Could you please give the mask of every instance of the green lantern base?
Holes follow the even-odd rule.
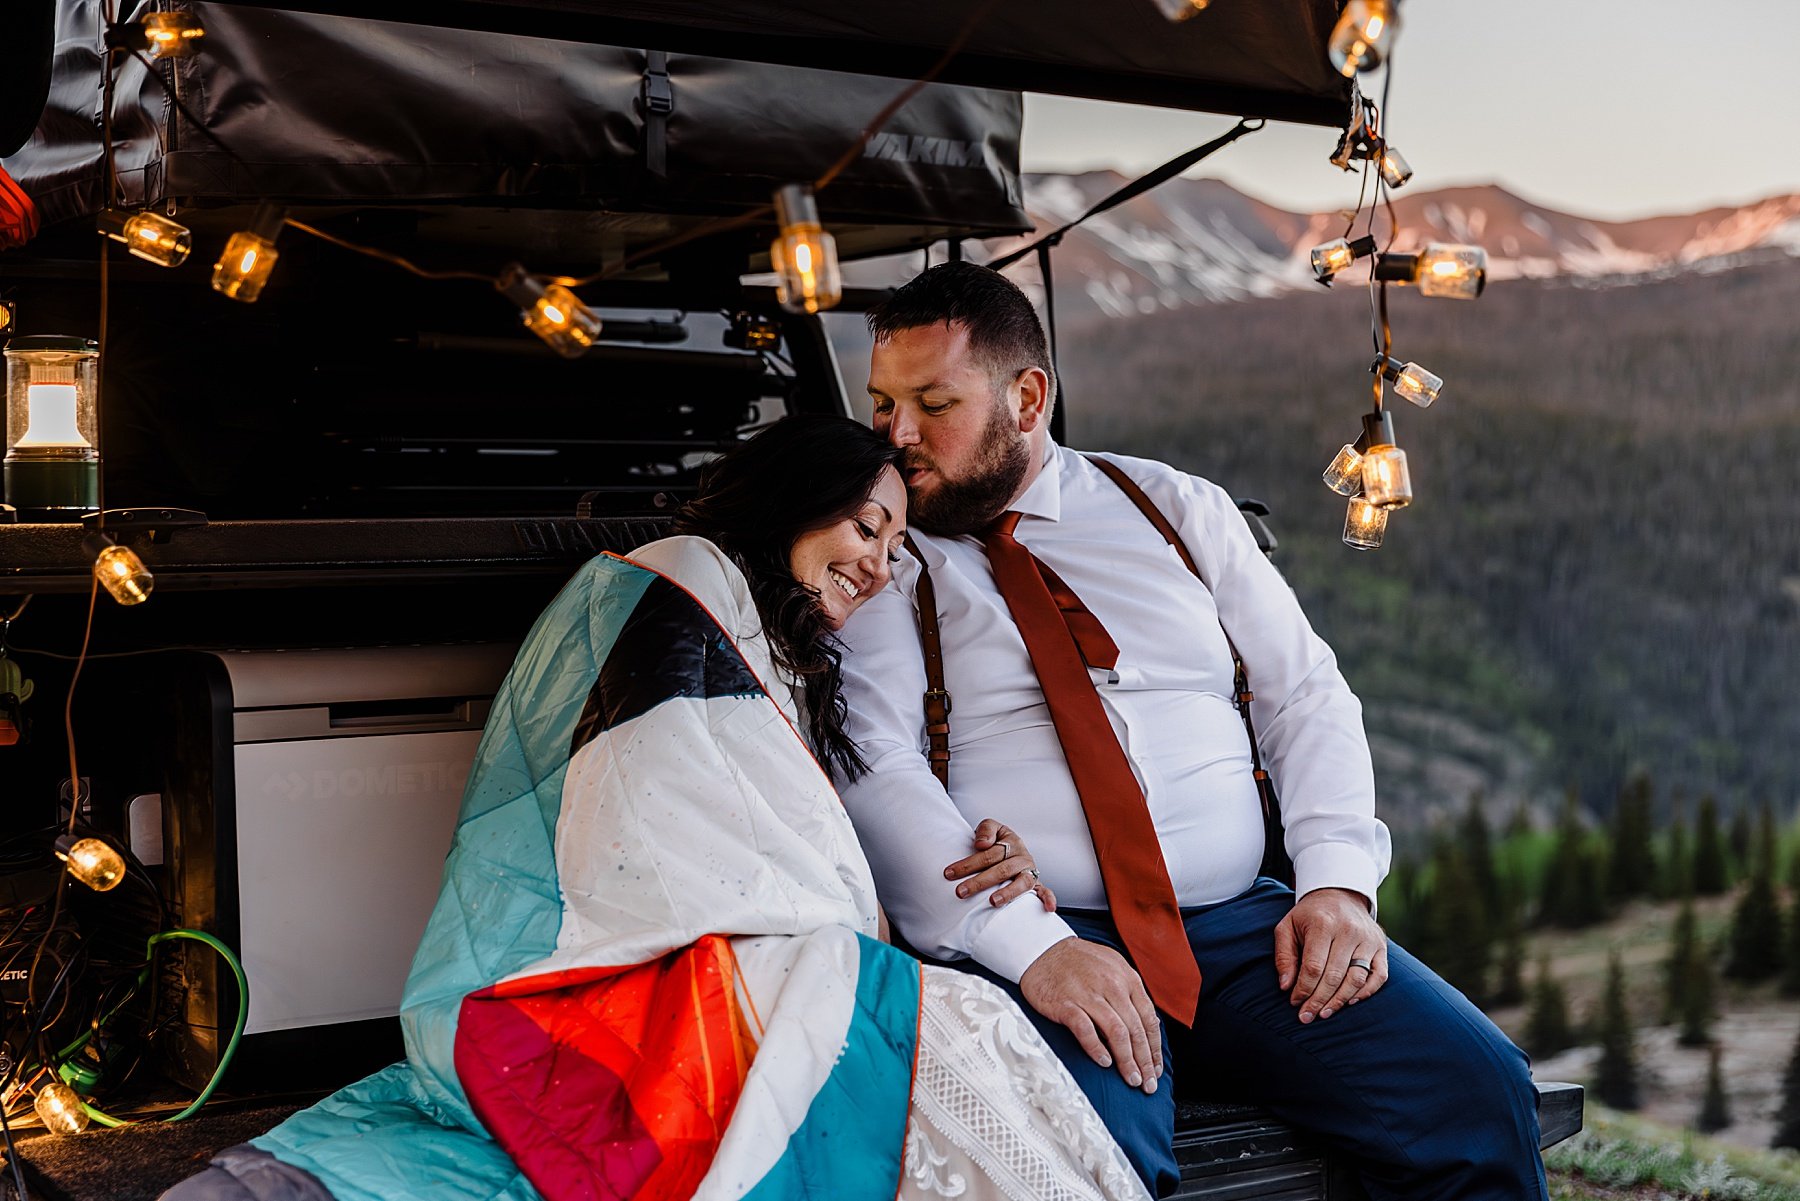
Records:
[[[99,463],[94,461],[27,461],[6,462],[4,466],[4,502],[20,510],[22,519],[73,520],[98,508]]]

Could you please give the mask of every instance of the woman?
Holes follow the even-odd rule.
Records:
[[[441,895],[414,963],[401,1008],[409,1058],[299,1114],[251,1145],[225,1153],[180,1198],[578,1197],[751,1199],[896,1197],[1142,1198],[1142,1186],[1069,1076],[1005,995],[974,976],[921,965],[875,938],[879,921],[869,871],[824,766],[847,777],[863,767],[844,731],[834,630],[885,582],[903,536],[905,496],[889,446],[844,418],[788,418],[713,465],[673,538],[587,564],[538,620],[499,693],[471,776]],[[1030,891],[1017,839],[983,825],[985,846],[952,869],[1004,902]]]

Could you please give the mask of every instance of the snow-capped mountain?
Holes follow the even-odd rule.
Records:
[[[1296,214],[1271,207],[1217,180],[1176,179],[1092,220],[1065,236],[1053,259],[1059,320],[1099,314],[1113,317],[1316,289],[1306,258],[1311,247],[1346,233],[1347,213]],[[1622,284],[1692,271],[1717,270],[1778,255],[1800,256],[1800,193],[1739,207],[1621,222],[1594,220],[1536,205],[1496,185],[1400,194],[1394,205],[1400,229],[1393,248],[1405,251],[1427,241],[1472,242],[1488,250],[1491,280],[1564,277],[1579,283]],[[1059,227],[1126,182],[1115,172],[1027,175],[1026,201],[1040,231]],[[1036,285],[1036,262],[1028,257],[1013,271],[1028,288]],[[990,257],[1025,244],[1025,239],[990,243]],[[1367,279],[1360,264],[1344,274],[1345,283]],[[1378,214],[1376,232],[1386,238],[1386,212]]]

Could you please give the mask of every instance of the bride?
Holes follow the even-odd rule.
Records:
[[[979,977],[919,963],[887,943],[869,869],[831,783],[864,770],[845,729],[835,630],[884,584],[903,540],[906,500],[891,446],[847,418],[807,417],[782,420],[710,466],[671,538],[585,565],[538,620],[499,692],[472,771],[438,900],[401,1002],[408,1058],[302,1112],[166,1195],[179,1201],[464,1198],[746,1199],[935,1197],[1138,1200],[1148,1195],[1084,1096],[1010,999]],[[974,888],[969,904],[1053,904],[1015,833],[983,822],[972,854],[945,871]]]

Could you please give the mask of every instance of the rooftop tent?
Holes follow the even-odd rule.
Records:
[[[303,0],[280,7],[435,23],[454,27],[622,45],[907,78],[923,76],[966,33],[966,40],[938,78],[949,83],[1086,97],[1331,126],[1344,124],[1349,85],[1329,64],[1325,47],[1339,8],[1338,0],[1218,0],[1185,22],[1171,25],[1151,0],[912,0],[897,4],[822,0],[438,0],[426,7],[407,0]]]

